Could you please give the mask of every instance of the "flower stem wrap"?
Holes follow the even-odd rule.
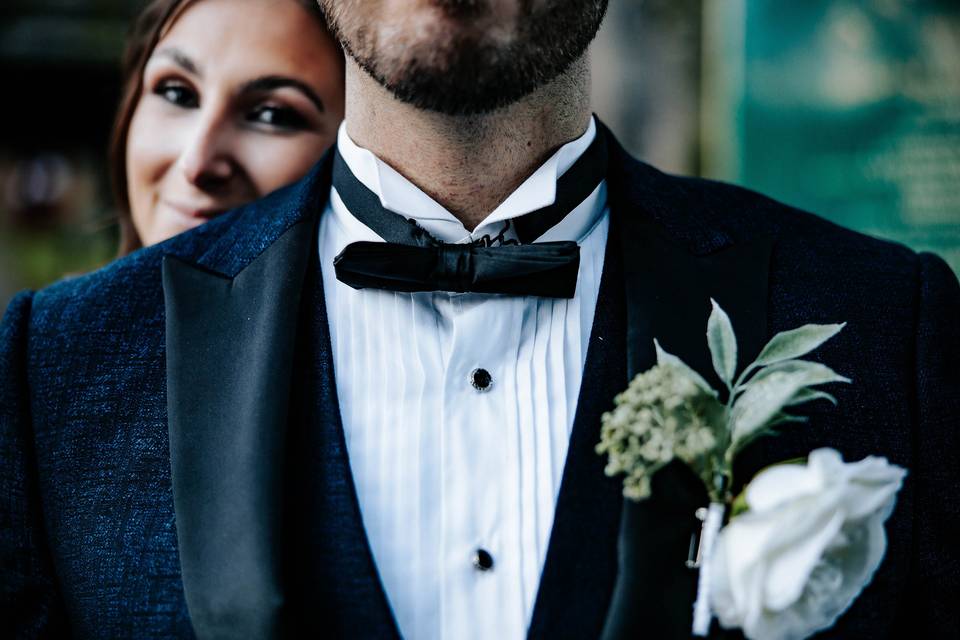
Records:
[[[722,526],[726,508],[724,504],[716,502],[710,502],[706,517],[703,523],[700,542],[701,554],[697,593],[697,598],[694,604],[693,633],[696,636],[704,637],[708,634],[712,616],[709,599],[709,586],[712,576],[713,557],[716,540]]]

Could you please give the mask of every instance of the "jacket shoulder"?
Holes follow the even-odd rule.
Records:
[[[143,249],[118,259],[91,273],[67,277],[37,292],[33,299],[31,319],[32,333],[43,333],[48,329],[53,332],[66,332],[75,327],[105,326],[120,321],[130,320],[133,311],[153,296],[160,285],[161,266],[164,253],[158,246]]]
[[[698,230],[711,229],[738,242],[760,235],[771,235],[776,238],[777,252],[804,260],[814,260],[827,265],[842,265],[845,269],[871,270],[882,264],[882,270],[916,274],[919,265],[917,253],[900,243],[871,236],[842,226],[813,213],[787,204],[745,187],[711,179],[674,175],[662,172],[624,153],[621,157],[627,185],[633,185],[630,195],[635,201],[655,203],[649,212],[665,226],[675,225]]]
[[[912,250],[898,243],[880,239],[840,226],[817,215],[786,204],[747,188],[711,179],[674,175],[659,170],[633,157],[607,132],[610,143],[608,178],[615,206],[620,205],[656,222],[674,239],[680,241],[696,254],[708,254],[731,243],[742,242],[759,235],[774,235],[781,251],[796,251],[825,259],[829,263],[842,262],[851,266],[868,265],[878,260],[894,265],[899,269],[916,270],[917,256]]]
[[[811,245],[854,250],[912,262],[917,258],[915,252],[902,244],[868,235],[840,225],[817,214],[784,203],[765,195],[744,187],[718,181],[699,178],[672,177],[681,184],[681,188],[702,190],[706,198],[723,206],[723,213],[729,227],[739,235],[758,230],[766,231],[787,237],[794,237]]]
[[[863,313],[883,314],[894,306],[908,310],[914,308],[924,260],[943,261],[928,254],[919,255],[906,246],[849,229],[816,215],[744,187],[708,179],[667,174],[633,158],[618,148],[611,167],[614,177],[614,205],[621,203],[635,215],[652,219],[665,231],[667,237],[682,243],[696,255],[708,255],[731,245],[742,244],[765,236],[772,239],[772,252],[769,265],[769,279],[773,308],[803,310],[822,305],[824,317],[845,317]],[[898,323],[910,318],[897,318]]]
[[[113,305],[123,302],[124,298],[134,299],[149,289],[151,284],[160,285],[163,257],[170,255],[231,276],[258,255],[292,225],[302,221],[319,206],[318,198],[324,195],[324,160],[300,180],[226,213],[195,228],[177,235],[164,242],[144,248],[116,260],[89,274],[66,278],[37,292],[34,307],[41,311],[51,309],[72,310],[77,305],[95,305],[106,300]]]
[[[732,235],[745,238],[755,234],[767,234],[775,239],[770,267],[773,284],[780,284],[795,290],[818,291],[822,296],[842,300],[863,299],[865,306],[873,308],[883,299],[909,308],[914,306],[923,257],[903,244],[850,229],[810,212],[791,206],[749,189],[716,181],[678,177],[684,188],[701,190],[713,201],[722,203],[722,214],[727,231]],[[926,259],[940,259],[925,253]],[[856,289],[857,293],[851,296],[850,289]]]
[[[162,266],[164,258],[169,255],[190,261],[199,260],[241,224],[249,224],[253,218],[250,211],[255,205],[251,204],[238,208],[193,229],[177,235],[161,243],[143,248],[117,259],[90,273],[67,277],[36,292],[33,307],[34,323],[56,322],[63,327],[79,323],[86,327],[92,320],[96,325],[106,321],[128,318],[133,311],[142,311],[142,302],[149,300],[156,302],[156,294],[162,291]],[[256,230],[251,230],[250,236],[256,236]]]

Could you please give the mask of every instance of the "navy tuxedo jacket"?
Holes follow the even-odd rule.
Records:
[[[14,298],[0,328],[0,622],[18,637],[260,638],[308,635],[384,638],[399,636],[363,531],[342,436],[316,252],[316,224],[330,190],[330,154],[301,182],[159,245],[138,251],[98,271]],[[848,638],[957,637],[960,631],[960,287],[942,259],[854,233],[741,188],[661,173],[629,157],[602,126],[609,143],[610,240],[596,319],[547,557],[529,632],[530,638],[677,638],[689,636],[696,574],[685,566],[695,511],[707,498],[685,467],[671,464],[656,477],[651,498],[640,503],[622,499],[620,478],[607,479],[593,447],[599,439],[599,417],[630,377],[654,364],[653,338],[709,376],[712,370],[703,332],[713,296],[731,315],[746,363],[774,333],[808,323],[848,322],[846,329],[812,355],[854,381],[832,388],[840,406],[818,401],[802,409],[810,421],[753,444],[740,459],[740,479],[772,462],[801,456],[820,445],[838,448],[847,460],[881,454],[910,472],[887,527],[889,550],[872,583],[826,636]]]

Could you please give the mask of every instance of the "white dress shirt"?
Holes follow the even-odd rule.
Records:
[[[538,241],[575,240],[582,248],[575,298],[563,299],[483,294],[401,293],[370,289],[354,290],[336,279],[332,260],[350,242],[381,239],[347,210],[334,188],[319,226],[319,254],[332,343],[335,377],[349,459],[364,524],[379,574],[402,635],[411,639],[523,639],[530,622],[548,544],[594,316],[609,224],[605,182]],[[459,244],[499,234],[506,221],[554,202],[557,180],[587,148],[597,133],[592,119],[585,134],[563,146],[471,232],[449,212],[373,154],[353,144],[342,125],[338,137],[339,151],[355,176],[379,197],[384,207],[416,221],[439,240]],[[483,392],[473,387],[472,371],[487,370],[493,380]],[[489,553],[494,565],[487,571],[473,564],[479,548]]]

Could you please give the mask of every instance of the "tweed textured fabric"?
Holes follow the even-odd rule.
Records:
[[[163,255],[180,253],[230,272],[237,260],[247,261],[293,223],[292,215],[307,207],[300,194],[310,191],[306,181],[261,203],[266,209],[241,209],[171,243],[147,248],[89,275],[68,279],[33,295],[23,294],[14,300],[3,320],[0,386],[4,393],[0,427],[0,492],[6,501],[0,514],[1,620],[12,620],[20,637],[57,637],[59,620],[65,620],[76,637],[193,637],[181,583],[171,486],[165,399],[164,310],[160,275]],[[233,223],[258,225],[262,232],[235,237]]]

